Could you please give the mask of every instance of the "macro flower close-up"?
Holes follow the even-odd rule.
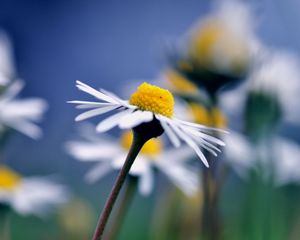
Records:
[[[96,127],[97,132],[105,132],[118,125],[122,129],[132,129],[144,123],[155,122],[159,122],[158,128],[162,128],[166,133],[172,143],[175,147],[179,147],[182,140],[191,147],[197,154],[206,167],[210,166],[200,148],[203,147],[215,155],[221,150],[216,146],[224,146],[223,142],[208,133],[218,131],[222,132],[224,130],[209,127],[181,120],[173,117],[174,105],[174,99],[172,95],[169,91],[147,83],[143,83],[138,87],[136,92],[131,95],[129,101],[123,100],[108,91],[102,90],[98,91],[77,80],[77,88],[97,98],[101,102],[77,101],[70,101],[70,103],[77,104],[77,108],[82,109],[91,108],[94,110],[89,110],[77,116],[75,120],[79,121],[116,110],[120,110],[116,113],[100,122]]]
[[[218,0],[210,1],[91,1],[31,1],[14,0],[1,2],[0,11],[0,240],[143,240],[300,240],[300,103],[298,96],[300,89],[300,64],[299,1]]]

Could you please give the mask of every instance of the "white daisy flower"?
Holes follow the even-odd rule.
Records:
[[[160,139],[156,138],[148,141],[143,147],[140,153],[130,169],[129,174],[138,177],[139,180],[138,185],[139,192],[143,195],[149,195],[153,189],[155,176],[155,169],[162,173],[176,186],[189,196],[191,196],[197,193],[199,185],[197,171],[186,163],[193,155],[193,151],[187,147],[181,147],[177,149],[172,149],[164,150]],[[67,142],[66,149],[69,154],[80,161],[89,162],[97,162],[96,166],[89,171],[86,176],[86,180],[90,183],[102,178],[106,174],[112,171],[121,169],[124,163],[132,141],[132,132],[125,132],[120,139],[120,143],[115,139],[96,135],[92,129],[87,129],[81,133],[85,140]]]
[[[249,176],[249,172],[258,168],[263,171],[263,175],[267,178],[271,177],[276,186],[280,186],[292,183],[300,184],[300,145],[292,140],[277,136],[269,140],[268,146],[262,145],[257,146],[251,143],[245,135],[232,131],[230,131],[230,134],[224,136],[224,141],[227,146],[224,151],[226,161],[241,178],[245,179]],[[269,146],[273,146],[271,150]],[[252,150],[256,147],[256,151]]]
[[[174,107],[174,99],[172,94],[167,90],[145,83],[141,84],[138,88],[136,92],[131,95],[129,101],[123,100],[111,93],[102,89],[99,91],[79,81],[76,81],[78,89],[87,93],[95,97],[100,100],[99,102],[81,101],[70,101],[70,103],[78,104],[77,108],[84,109],[92,109],[85,112],[76,117],[76,122],[107,113],[115,111],[118,112],[100,122],[96,127],[97,132],[104,132],[109,130],[118,125],[122,129],[132,129],[144,123],[146,123],[157,120],[175,147],[179,147],[183,141],[193,148],[204,164],[208,167],[208,163],[204,155],[201,150],[201,147],[206,149],[216,156],[218,151],[220,151],[217,146],[224,146],[224,142],[210,135],[209,132],[214,131],[224,131],[219,129],[211,128],[201,125],[181,120],[173,117]]]
[[[243,178],[247,178],[249,171],[255,169],[260,168],[263,172],[263,176],[268,179],[271,178],[276,186],[281,186],[293,183],[300,184],[300,145],[292,140],[277,136],[269,140],[269,144],[272,148],[271,151],[269,146],[254,146],[245,136],[239,134],[231,134],[225,137],[224,142],[230,146],[225,149],[226,158],[229,163],[237,173],[237,174]],[[253,151],[254,147],[258,150]]]
[[[9,38],[5,32],[0,30],[0,86],[6,86],[11,80],[14,77],[15,73],[13,56],[11,43]]]
[[[41,137],[42,133],[41,129],[33,123],[40,120],[47,107],[47,104],[45,100],[38,98],[17,99],[17,96],[22,89],[24,85],[21,81],[14,81],[0,96],[0,130],[3,130],[7,127],[12,128],[34,139]]]
[[[286,51],[274,51],[262,47],[258,56],[258,62],[251,72],[248,80],[241,87],[223,94],[220,101],[222,106],[228,114],[235,118],[239,117],[243,112],[248,93],[253,92],[264,93],[276,97],[281,105],[283,113],[284,121],[295,124],[299,124],[300,117],[299,112],[294,109],[299,109],[299,101],[296,101],[300,88],[300,63],[298,57]]]
[[[68,198],[68,194],[65,187],[44,177],[22,177],[18,174],[10,169],[2,165],[0,168],[0,203],[6,205],[10,207],[18,213],[22,215],[27,215],[31,214],[40,216],[44,216],[53,207],[58,206],[66,202]]]
[[[201,65],[205,65],[218,71],[228,73],[235,74],[241,70],[245,71],[250,63],[256,40],[254,32],[254,22],[249,5],[237,0],[226,0],[219,2],[213,12],[203,19],[192,28],[190,32],[190,42],[188,46],[189,55]]]
[[[295,100],[298,96],[300,89],[300,70],[299,72],[300,64],[299,59],[294,55],[290,53],[281,51],[275,52],[266,52],[263,57],[261,66],[257,67],[250,77],[251,83],[250,87],[252,91],[260,91],[268,93],[278,97],[279,101],[283,108],[284,114],[287,121],[292,122],[299,122],[300,116],[295,109],[299,109],[299,102]]]

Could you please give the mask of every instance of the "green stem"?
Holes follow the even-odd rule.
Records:
[[[117,198],[123,185],[127,175],[135,159],[143,146],[150,138],[146,138],[134,132],[133,137],[133,142],[130,149],[124,164],[122,168],[119,173],[108,198],[106,202],[103,210],[101,214],[94,234],[93,239],[94,240],[101,240],[108,220],[113,208]]]
[[[111,225],[111,228],[109,233],[107,239],[112,240],[116,239],[120,230],[122,226],[123,221],[126,216],[126,215],[131,203],[137,188],[137,177],[135,177],[129,176],[125,191],[123,197],[120,202],[120,205],[117,212],[115,217]]]

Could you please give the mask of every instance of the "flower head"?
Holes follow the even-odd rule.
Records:
[[[45,178],[39,177],[23,177],[6,166],[0,165],[0,203],[10,206],[13,209],[18,213],[22,215],[27,215],[31,214],[38,215],[44,215],[49,211],[51,207],[58,206],[66,202],[68,198],[67,190],[63,186]]]
[[[166,90],[144,83],[138,88],[137,92],[133,94],[129,102],[121,99],[115,95],[104,90],[98,91],[79,81],[77,81],[77,87],[81,90],[101,100],[101,102],[77,101],[70,101],[70,103],[78,104],[78,108],[85,109],[93,108],[77,116],[75,120],[79,121],[113,111],[118,111],[118,112],[100,122],[96,127],[97,132],[104,132],[109,130],[118,125],[122,129],[132,129],[140,126],[145,123],[149,123],[153,121],[159,124],[160,128],[165,131],[174,146],[179,147],[183,141],[193,148],[204,164],[208,167],[208,163],[200,148],[203,147],[210,149],[216,155],[215,151],[213,149],[218,148],[214,145],[224,146],[222,141],[210,135],[208,132],[215,131],[221,131],[223,130],[208,127],[178,119],[172,116],[173,112],[174,100],[172,94]],[[150,131],[149,129],[145,128],[145,132]]]
[[[129,174],[138,178],[139,182],[138,183],[139,192],[144,195],[150,194],[154,187],[155,171],[156,170],[164,175],[183,192],[190,196],[195,194],[199,188],[198,177],[196,170],[186,162],[193,156],[193,151],[186,147],[181,147],[177,149],[168,149],[164,148],[161,139],[156,138],[148,141],[143,147],[135,162],[133,164],[130,170]],[[124,132],[120,138],[120,145],[116,139],[112,139],[104,136],[97,136],[92,129],[88,128],[81,132],[85,139],[77,141],[73,141],[67,142],[66,147],[68,153],[78,160],[83,161],[97,162],[96,166],[89,171],[86,176],[86,180],[89,182],[93,182],[99,179],[111,171],[121,169],[133,139],[132,133],[129,131]]]
[[[261,57],[261,63],[255,68],[250,76],[249,88],[251,92],[262,94],[267,97],[271,99],[277,100],[284,115],[288,121],[293,122],[299,122],[300,115],[294,110],[299,108],[299,104],[298,101],[295,101],[299,93],[300,89],[300,80],[299,82],[300,73],[299,69],[300,65],[299,59],[294,55],[290,53],[281,51],[273,52],[266,49]]]
[[[243,79],[251,65],[256,41],[256,37],[254,36],[251,15],[248,6],[238,1],[222,1],[215,10],[203,19],[192,28],[183,49],[180,49],[172,60],[175,69],[183,74],[196,84],[204,88],[212,95],[222,88],[226,85],[236,83]]]

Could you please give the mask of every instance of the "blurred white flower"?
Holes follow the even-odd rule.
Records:
[[[262,48],[262,46],[257,56],[257,61],[248,78],[248,80],[244,84],[232,91],[229,91],[221,95],[221,105],[225,112],[234,119],[240,116],[243,112],[248,93],[253,92],[264,93],[278,99],[282,109],[284,121],[295,124],[299,124],[300,116],[298,109],[300,108],[300,102],[296,100],[300,90],[300,63],[298,57],[289,52],[283,51],[273,51],[272,49]]]
[[[294,55],[287,52],[279,51],[275,52],[265,53],[264,58],[261,65],[250,75],[251,87],[250,85],[251,90],[265,92],[271,94],[279,99],[280,103],[282,106],[286,120],[292,122],[296,122],[300,120],[300,115],[297,110],[300,106],[299,101],[296,100],[300,91],[300,63],[298,58]]]
[[[2,165],[0,168],[0,203],[10,206],[14,210],[18,213],[22,215],[27,215],[31,214],[41,216],[43,216],[48,213],[51,208],[56,207],[66,202],[68,198],[68,193],[66,189],[63,185],[57,183],[45,177],[22,177],[17,173],[13,171],[7,167]]]
[[[243,71],[248,68],[254,50],[256,46],[256,38],[254,32],[254,19],[251,13],[250,6],[244,2],[235,0],[226,0],[222,1],[219,1],[213,12],[203,19],[191,29],[191,41],[189,46],[189,54],[196,60],[198,60],[200,65],[204,64],[210,68],[212,67],[219,72],[233,73],[236,72]]]
[[[118,126],[122,129],[131,129],[138,126],[143,123],[147,123],[153,121],[158,121],[174,146],[179,147],[182,141],[191,147],[195,151],[206,167],[208,167],[208,163],[200,148],[201,147],[209,150],[212,154],[216,155],[219,150],[216,146],[225,146],[222,141],[212,136],[209,132],[214,131],[219,131],[224,132],[222,129],[210,128],[205,126],[181,120],[173,117],[174,111],[174,100],[173,96],[169,91],[147,83],[142,84],[138,87],[136,92],[132,94],[129,101],[123,100],[111,93],[102,89],[99,91],[77,80],[76,85],[78,89],[91,95],[100,100],[99,102],[79,101],[70,101],[70,103],[77,104],[79,109],[91,109],[77,116],[75,120],[79,121],[83,120],[115,111],[119,111],[118,112],[100,122],[96,127],[97,132],[104,132]]]
[[[256,146],[249,141],[246,136],[236,133],[231,131],[231,134],[225,136],[224,142],[228,145],[224,151],[225,159],[240,177],[246,179],[251,171],[259,168],[263,175],[266,179],[271,178],[276,186],[280,186],[292,183],[296,184],[300,184],[300,145],[292,140],[277,136],[269,140],[268,146],[272,146],[271,149],[264,145]],[[256,147],[256,151],[252,150]]]
[[[7,127],[12,128],[32,138],[36,139],[41,137],[42,133],[41,129],[37,125],[33,123],[39,121],[42,117],[47,108],[47,104],[45,100],[38,98],[17,99],[17,96],[22,89],[24,84],[20,81],[16,81],[7,87],[7,88],[0,96],[0,129],[4,129]]]
[[[182,147],[174,149],[163,150],[160,139],[151,139],[145,144],[130,170],[129,174],[133,176],[137,176],[139,179],[138,189],[141,194],[146,195],[150,194],[153,189],[155,176],[155,169],[164,174],[169,180],[186,194],[191,196],[197,192],[199,187],[197,171],[186,162],[193,156],[193,151],[186,147]],[[84,139],[79,141],[73,141],[67,142],[66,147],[67,152],[75,158],[81,161],[90,162],[96,162],[97,164],[91,171],[87,173],[86,178],[87,182],[94,182],[113,170],[117,170],[121,169],[125,161],[132,140],[132,136],[131,132],[125,132],[121,139],[121,143],[116,139],[111,139],[102,135],[98,137],[93,130],[95,128],[91,127],[85,129],[81,134]]]
[[[6,86],[15,76],[15,72],[12,47],[10,40],[6,33],[4,31],[0,30],[0,86]]]

